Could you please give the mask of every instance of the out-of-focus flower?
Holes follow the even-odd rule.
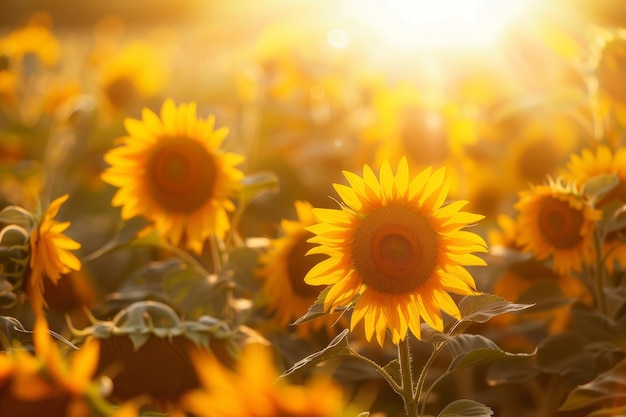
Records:
[[[387,159],[394,165],[406,156],[410,169],[421,170],[429,166],[439,167],[445,166],[451,181],[451,194],[458,197],[460,184],[459,173],[466,170],[466,146],[476,144],[477,137],[474,123],[456,103],[446,101],[443,97],[416,90],[414,86],[404,81],[392,88],[383,84],[372,90],[371,103],[372,109],[370,122],[365,124],[359,134],[363,142],[363,159],[371,154],[371,159],[365,161],[377,166]]]
[[[614,188],[594,204],[596,208],[601,209],[611,202],[617,201],[626,205],[626,149],[621,148],[613,152],[608,146],[600,145],[594,151],[587,149],[582,150],[581,155],[572,155],[562,176],[575,182],[577,186],[582,188],[591,179],[600,175],[617,175],[618,183]],[[609,270],[613,270],[615,262],[619,262],[622,266],[626,266],[626,246],[619,237],[617,231],[606,236],[604,249],[607,256],[606,265]]]
[[[601,219],[602,213],[589,205],[573,184],[550,180],[548,185],[532,186],[529,190],[521,191],[515,207],[519,213],[517,217],[519,235],[518,242],[525,252],[531,252],[536,259],[541,260],[552,259],[554,270],[561,275],[567,275],[573,272],[580,272],[583,265],[591,263],[594,258],[593,233],[595,226],[594,222]]]
[[[578,148],[580,143],[580,128],[571,120],[565,117],[560,117],[556,115],[545,115],[527,118],[515,134],[504,138],[506,145],[504,158],[500,161],[503,171],[505,183],[515,192],[526,189],[529,184],[542,184],[546,182],[548,176],[556,176],[570,154]]]
[[[110,107],[115,111],[124,111],[134,104],[140,104],[146,99],[154,96],[164,85],[167,79],[166,67],[156,52],[155,48],[148,43],[136,41],[127,45],[116,54],[101,61],[99,85]]]
[[[0,353],[0,415],[5,416],[36,417],[42,416],[59,417],[105,417],[113,409],[109,406],[97,411],[92,401],[105,402],[101,395],[101,388],[97,381],[92,380],[98,358],[99,346],[96,340],[88,340],[79,351],[74,351],[67,359],[61,352],[50,335],[44,319],[40,316],[35,325],[34,334],[35,354],[20,348],[14,348],[7,352]]]
[[[517,302],[518,298],[535,284],[542,280],[551,280],[555,282],[565,298],[562,304],[544,311],[533,313],[509,314],[493,317],[492,324],[506,327],[514,323],[521,323],[530,321],[545,320],[548,325],[548,331],[553,334],[565,330],[571,319],[570,304],[567,300],[582,302],[591,306],[594,301],[593,295],[581,280],[570,275],[561,275],[557,274],[543,263],[536,260],[532,259],[510,263],[498,277],[493,286],[492,292],[512,302]]]
[[[335,189],[343,200],[341,209],[313,209],[319,223],[307,229],[317,235],[308,241],[320,245],[309,252],[331,256],[310,270],[304,281],[312,285],[328,285],[333,286],[326,295],[324,305],[326,310],[334,311],[337,307],[350,305],[358,296],[351,319],[351,329],[362,319],[365,323],[365,334],[369,341],[374,334],[380,345],[384,342],[386,331],[390,330],[394,344],[404,340],[409,329],[415,336],[420,337],[421,318],[434,329],[443,330],[442,310],[455,317],[459,317],[459,309],[447,291],[464,295],[476,294],[475,282],[464,266],[485,265],[484,261],[471,252],[486,252],[486,244],[478,235],[460,229],[483,218],[479,215],[460,211],[468,202],[458,201],[444,205],[450,185],[444,167],[434,171],[427,168],[414,178],[410,178],[407,160],[402,158],[394,175],[388,161],[381,166],[380,181],[369,166],[365,165],[362,178],[351,172],[343,172],[351,187],[335,183]]]
[[[182,244],[200,254],[205,240],[212,235],[222,238],[231,225],[226,213],[235,209],[232,199],[244,174],[235,167],[245,158],[238,154],[224,151],[220,147],[228,131],[225,127],[214,130],[215,118],[197,119],[195,102],[176,106],[172,100],[166,100],[163,105],[160,118],[149,109],[144,109],[141,120],[126,118],[125,125],[128,135],[120,139],[120,145],[106,153],[105,159],[111,166],[101,175],[104,181],[119,188],[112,200],[113,206],[122,206],[121,216],[124,220],[136,216],[143,216],[153,222],[156,231],[175,245]]]
[[[598,61],[595,74],[598,82],[598,98],[597,103],[599,115],[603,117],[607,117],[611,111],[614,111],[618,119],[622,124],[626,123],[626,88],[622,82],[623,74],[626,69],[626,39],[620,36],[615,36],[606,41],[601,50],[601,54]]]
[[[327,377],[321,376],[314,377],[302,385],[293,385],[284,380],[276,380],[279,374],[273,360],[270,350],[256,345],[251,345],[245,348],[235,371],[226,368],[206,352],[194,353],[193,359],[204,389],[191,392],[184,399],[184,408],[198,416],[247,417],[296,417],[300,416],[321,417],[341,416],[345,408],[342,391],[339,385]]]
[[[44,280],[47,279],[56,285],[62,274],[81,269],[81,262],[71,251],[81,248],[80,244],[62,233],[70,226],[70,222],[60,222],[55,219],[62,204],[69,198],[68,193],[54,200],[45,211],[42,217],[30,233],[29,241],[30,249],[29,271],[26,280],[26,291],[33,310],[39,314],[47,304],[44,297]]]
[[[171,307],[154,301],[142,301],[133,303],[121,311],[110,321],[94,321],[91,326],[81,330],[71,329],[77,340],[93,337],[100,341],[100,351],[96,371],[100,375],[108,376],[113,384],[111,397],[114,401],[123,402],[143,396],[153,409],[174,411],[178,409],[180,397],[199,386],[199,381],[189,355],[192,350],[210,350],[225,366],[232,366],[239,353],[240,346],[248,342],[248,335],[241,331],[232,330],[223,322],[205,316],[195,321],[182,321]]]
[[[306,241],[314,235],[305,228],[315,223],[311,203],[303,201],[296,201],[295,206],[298,218],[296,221],[284,219],[280,222],[283,235],[271,241],[268,251],[260,256],[259,261],[261,267],[258,271],[257,275],[264,280],[262,293],[274,321],[280,326],[284,328],[306,313],[307,309],[313,304],[323,287],[307,285],[304,281],[305,274],[313,267],[328,257],[320,254],[304,255],[316,245]],[[329,329],[332,317],[326,317],[330,320],[321,319],[309,321],[296,326],[296,330],[302,335],[306,335],[325,326]]]

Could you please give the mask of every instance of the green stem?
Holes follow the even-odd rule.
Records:
[[[421,399],[421,411],[420,416],[423,416],[425,412],[426,402],[426,396],[422,396],[422,392],[426,381],[426,376],[429,370],[442,348],[447,342],[446,341],[439,343],[434,345],[433,350],[430,356],[424,365],[418,379],[416,387],[415,397],[419,400]]]
[[[418,410],[418,405],[417,398],[413,389],[413,377],[411,363],[411,359],[409,341],[410,334],[407,333],[406,337],[398,345],[398,352],[401,374],[402,384],[400,393],[404,402],[406,417],[419,417]]]
[[[597,229],[594,233],[594,241],[596,260],[596,268],[594,280],[597,305],[601,313],[606,314],[606,305],[604,293],[604,283],[605,267],[603,255],[603,248],[602,239]]]

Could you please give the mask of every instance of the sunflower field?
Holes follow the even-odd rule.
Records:
[[[626,7],[621,0],[266,0],[179,0],[84,2],[73,0],[5,0],[0,9],[0,417],[625,417],[626,411]]]

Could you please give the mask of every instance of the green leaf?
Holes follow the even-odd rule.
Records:
[[[137,216],[125,221],[120,229],[116,232],[115,236],[96,251],[83,258],[83,261],[87,262],[96,259],[113,251],[122,248],[132,246],[162,246],[161,239],[155,233],[151,233],[138,239],[137,235],[148,226],[148,222],[144,217]]]
[[[268,192],[277,193],[279,190],[279,180],[277,175],[269,171],[263,171],[245,177],[241,182],[242,186],[239,192],[239,197],[243,206],[262,193]]]
[[[487,370],[486,381],[489,386],[494,386],[506,384],[521,383],[529,382],[538,376],[541,372],[534,366],[529,366],[529,364],[515,361],[506,361],[491,364]]]
[[[602,174],[591,178],[584,185],[583,183],[582,192],[584,195],[592,200],[596,201],[600,199],[606,195],[616,187],[619,183],[619,179],[617,174]]]
[[[402,385],[402,381],[401,368],[400,363],[398,359],[393,359],[382,368],[386,373],[388,375],[400,386]]]
[[[512,353],[501,350],[493,341],[481,335],[465,334],[461,334],[450,339],[447,345],[451,352],[453,359],[448,368],[448,372],[473,366],[482,365],[500,361],[513,361],[526,360],[534,356],[534,353],[530,354],[524,353]]]
[[[280,377],[283,378],[296,373],[302,372],[313,367],[322,362],[338,356],[356,356],[348,344],[347,336],[349,332],[349,329],[345,329],[335,337],[328,345],[328,346],[320,351],[316,352],[297,362],[290,368],[285,371]]]
[[[606,233],[622,231],[626,228],[626,206],[621,201],[617,201],[615,205],[621,204],[616,210],[611,213],[610,217],[610,221],[607,228]]]
[[[461,315],[461,322],[468,322],[483,323],[496,316],[507,313],[519,311],[532,307],[534,304],[526,304],[512,303],[499,296],[485,293],[480,295],[464,297],[459,303],[459,308]]]
[[[243,290],[251,294],[258,293],[263,285],[263,280],[256,279],[255,270],[258,266],[257,261],[260,254],[258,250],[245,247],[241,248],[237,248],[230,252],[228,259],[219,274],[219,279],[223,281],[230,281],[235,283],[240,290]]]
[[[601,374],[590,382],[579,386],[573,389],[559,409],[559,411],[570,411],[595,405],[602,402],[606,402],[615,406],[619,405],[622,406],[626,405],[626,365],[626,359],[618,363],[610,370]]]
[[[293,324],[299,324],[304,323],[325,315],[328,314],[324,309],[324,302],[326,295],[330,290],[332,286],[328,286],[322,290],[316,299],[313,305],[311,305],[305,314],[301,317],[296,320]]]
[[[493,411],[487,406],[481,403],[476,402],[472,400],[460,399],[451,403],[440,412],[437,417],[488,417],[493,415]]]

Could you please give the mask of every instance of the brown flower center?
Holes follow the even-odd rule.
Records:
[[[581,211],[570,207],[568,203],[554,198],[550,197],[544,199],[539,210],[539,228],[543,238],[550,244],[558,249],[566,249],[574,247],[583,239],[580,233],[584,218]]]
[[[0,72],[7,71],[9,71],[11,67],[11,61],[10,57],[6,55],[0,54]]]
[[[287,260],[287,266],[288,276],[290,280],[293,291],[297,294],[304,297],[312,297],[319,294],[321,286],[313,286],[309,285],[304,282],[304,277],[308,271],[320,262],[328,258],[326,255],[318,254],[306,255],[307,252],[316,245],[306,241],[315,234],[307,231],[303,233],[290,250]]]
[[[145,180],[150,196],[165,210],[176,213],[188,214],[200,209],[213,195],[216,181],[217,171],[215,159],[199,141],[185,137],[165,138],[161,139],[155,146],[148,158],[145,173]]]
[[[137,91],[134,84],[131,79],[125,76],[122,76],[111,81],[104,89],[104,93],[112,105],[116,108],[123,108],[133,101],[137,95]]]
[[[546,180],[546,176],[553,173],[558,168],[560,161],[558,155],[559,153],[554,144],[547,140],[538,140],[529,144],[523,149],[518,161],[518,172],[522,179],[533,184],[540,184]]]
[[[379,209],[368,215],[363,219],[354,236],[352,257],[355,267],[365,284],[381,292],[392,294],[406,294],[417,289],[430,278],[436,266],[438,243],[437,235],[423,215],[407,207],[397,206],[387,206]]]

